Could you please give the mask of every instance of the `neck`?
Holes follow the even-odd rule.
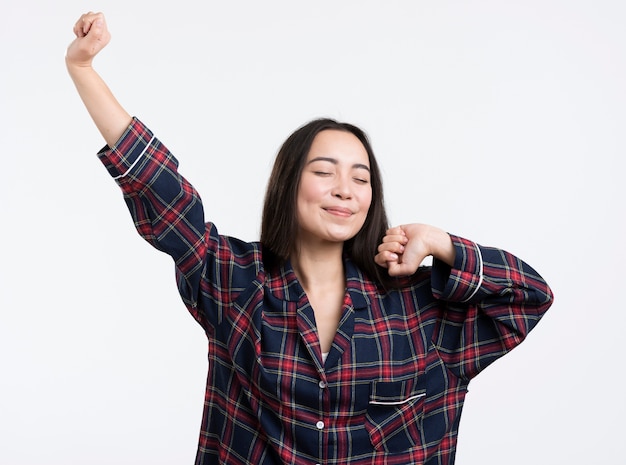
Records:
[[[342,255],[343,253],[343,243],[334,243],[326,246],[322,245],[318,245],[314,247],[300,247],[291,257],[291,262],[297,277],[306,291],[317,288],[340,284],[345,287],[345,280]]]

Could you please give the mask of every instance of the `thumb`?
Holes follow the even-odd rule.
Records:
[[[406,252],[401,255],[401,259],[397,261],[388,262],[388,271],[391,276],[409,276],[415,273],[426,256],[416,251],[407,248]]]
[[[396,262],[387,262],[387,270],[389,275],[396,277],[409,276],[413,274],[416,270],[412,265],[407,263],[401,262],[400,263]]]

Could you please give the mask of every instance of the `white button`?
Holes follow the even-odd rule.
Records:
[[[327,387],[327,383],[325,381],[321,380],[320,382],[319,380],[319,386],[321,389],[325,389]]]
[[[320,430],[322,430],[323,429],[325,425],[323,421],[319,421],[316,423],[316,427]]]

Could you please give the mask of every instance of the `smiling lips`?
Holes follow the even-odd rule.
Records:
[[[351,216],[353,214],[351,210],[346,208],[340,207],[325,207],[324,210],[331,214],[336,216],[347,217]]]

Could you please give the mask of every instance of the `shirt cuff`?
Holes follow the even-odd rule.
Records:
[[[125,176],[141,158],[150,144],[154,139],[153,133],[137,118],[133,117],[130,125],[113,147],[105,146],[99,151],[97,155],[100,160],[114,179],[118,179]]]
[[[483,281],[483,264],[482,255],[479,246],[473,242],[450,234],[456,252],[454,265],[452,268],[448,265],[438,260],[433,260],[432,277],[432,288],[434,296],[439,299],[443,300],[459,302],[469,302],[479,291]]]

